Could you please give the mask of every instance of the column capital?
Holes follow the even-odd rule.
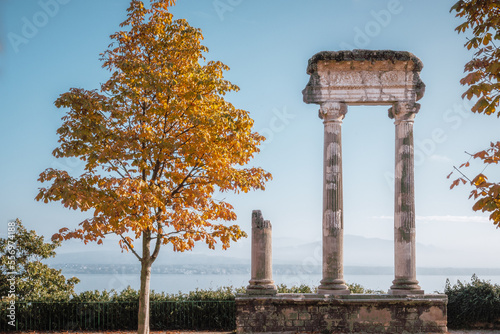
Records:
[[[409,121],[413,122],[415,117],[418,112],[420,108],[420,104],[413,101],[399,101],[395,102],[391,108],[389,108],[389,118],[394,119],[396,123],[403,121]]]
[[[347,112],[347,104],[342,102],[326,102],[322,103],[319,111],[319,118],[324,120],[324,122],[342,122],[343,119]]]

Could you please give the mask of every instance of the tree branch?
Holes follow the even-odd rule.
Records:
[[[193,173],[198,167],[198,163],[196,163],[194,167],[191,170],[176,188],[176,189],[171,192],[171,196],[173,196],[178,192],[180,191],[182,187],[184,187],[185,182],[190,178]]]
[[[456,170],[471,183],[473,182],[463,173],[455,166],[453,166],[455,170]]]
[[[157,238],[155,245],[155,248],[151,256],[151,263],[153,263],[156,259],[159,253],[161,245],[162,238],[158,237]],[[158,230],[161,230],[161,225],[162,224],[158,223]],[[160,235],[159,232],[158,235]],[[151,239],[153,239],[152,237]]]
[[[142,259],[137,253],[134,249],[133,247],[128,241],[122,234],[118,234],[126,244],[127,246],[138,259],[140,261],[142,261]]]

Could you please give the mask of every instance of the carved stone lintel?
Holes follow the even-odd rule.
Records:
[[[319,112],[319,118],[324,120],[324,122],[341,122],[345,116],[347,112],[347,104],[342,102],[325,102],[327,103],[322,103]]]
[[[395,122],[406,121],[413,121],[420,108],[420,104],[413,101],[402,101],[398,102],[395,102],[391,108],[389,108],[389,118],[395,119]]]

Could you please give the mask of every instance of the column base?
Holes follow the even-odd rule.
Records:
[[[263,280],[251,280],[249,281],[250,285],[247,286],[246,290],[246,294],[249,295],[276,295],[277,293],[277,288],[275,285],[273,280],[265,279]]]
[[[391,295],[424,295],[424,290],[419,289],[421,290],[416,289],[414,290],[392,289],[392,288],[388,290],[388,294]]]
[[[345,282],[343,279],[324,279],[320,282],[321,284],[318,288],[318,294],[331,295],[349,295],[350,291]]]
[[[247,287],[246,291],[246,295],[255,296],[273,296],[277,295],[277,291],[276,287],[272,288],[263,288]]]
[[[347,289],[343,290],[332,290],[327,288],[323,288],[320,286],[317,291],[318,294],[327,295],[348,295],[351,293],[350,290]]]
[[[388,294],[393,295],[409,295],[424,294],[424,292],[418,284],[419,282],[415,279],[406,279],[398,278],[400,279],[396,279],[392,282],[393,284],[390,288],[388,292]]]

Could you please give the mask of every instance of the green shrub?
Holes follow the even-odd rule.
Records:
[[[102,291],[96,290],[92,290],[94,291],[85,291],[78,294],[74,294],[70,301],[73,302],[77,303],[82,302],[108,302],[112,300],[113,295],[115,295],[117,291],[113,290],[109,291],[105,290],[101,292]]]
[[[444,293],[448,296],[448,327],[456,329],[462,329],[480,327],[492,327],[500,321],[500,286],[496,284],[492,284],[488,281],[478,279],[476,275],[473,275],[470,283],[466,283],[459,281],[453,287],[447,279]]]
[[[245,288],[234,288],[230,286],[228,287],[221,287],[215,290],[208,289],[208,290],[199,289],[186,293],[169,294],[162,292],[158,293],[153,290],[150,293],[150,302],[175,301],[215,301],[234,300],[237,293],[245,293]],[[70,302],[80,303],[89,302],[138,302],[139,298],[139,291],[128,286],[128,287],[119,292],[118,292],[113,289],[109,291],[106,290],[102,291],[95,290],[82,292],[78,294],[74,294]]]
[[[295,286],[288,287],[284,284],[279,284],[278,286],[277,284],[278,293],[312,293],[316,292],[317,288],[316,287],[312,287],[312,288],[304,284],[302,284],[299,286],[293,285]]]
[[[355,283],[347,283],[347,285],[352,294],[385,294],[385,292],[381,290],[374,290],[365,288],[359,284]]]
[[[197,289],[186,294],[178,293],[180,294],[174,295],[178,298],[184,298],[187,300],[196,301],[194,300],[206,301],[213,300],[211,301],[224,300],[234,300],[236,293],[244,292],[244,288],[236,289],[231,286],[227,287],[221,287],[215,290],[207,290]]]
[[[244,287],[236,288],[229,286],[227,287],[220,287],[215,290],[210,289],[206,290],[202,289],[197,289],[187,293],[180,292],[175,294],[161,293],[150,291],[150,302],[171,301],[215,301],[234,300],[237,293],[245,293],[246,289]],[[83,292],[73,295],[71,302],[138,302],[139,298],[139,291],[129,286],[120,292],[114,290],[106,291],[108,290],[100,291],[96,290]],[[283,284],[277,285],[278,293],[317,293],[317,287],[311,287],[305,284],[289,286]],[[359,284],[354,283],[347,284],[352,293],[362,293],[367,294],[378,293],[385,293],[382,291],[377,291],[365,288]]]

